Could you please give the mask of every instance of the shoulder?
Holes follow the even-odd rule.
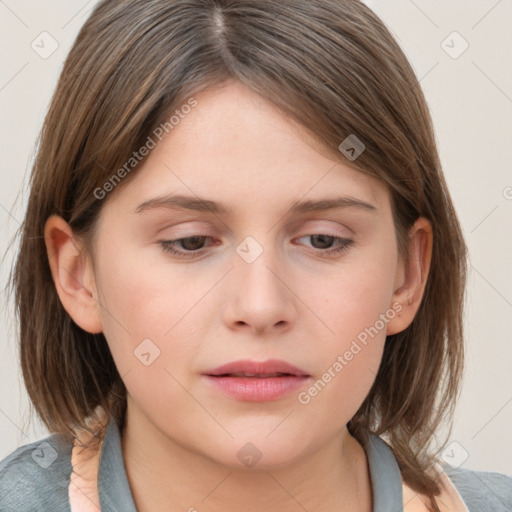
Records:
[[[69,512],[70,508],[68,494],[68,489],[72,467],[70,458],[72,444],[66,441],[62,435],[54,433],[40,440],[23,445],[10,454],[0,462],[0,511],[5,512],[22,511],[27,512],[35,511],[42,512],[46,511],[59,512],[64,511]]]
[[[508,512],[512,510],[512,475],[497,472],[473,470],[459,467],[454,467],[447,464],[442,464],[443,469],[466,504],[469,512]]]

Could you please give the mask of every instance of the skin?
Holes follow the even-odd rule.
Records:
[[[123,456],[136,507],[141,511],[176,511],[227,512],[241,509],[252,512],[311,510],[371,512],[373,504],[366,453],[345,427],[368,394],[377,373],[387,335],[402,331],[412,322],[422,299],[431,259],[432,231],[427,219],[420,218],[410,231],[410,264],[406,267],[398,256],[389,192],[383,183],[350,168],[342,156],[335,162],[307,133],[250,90],[235,82],[195,95],[198,105],[160,142],[129,182],[105,198],[91,252],[82,257],[83,246],[63,219],[55,215],[47,220],[45,235],[54,282],[63,305],[77,324],[89,332],[103,332],[128,391],[127,423],[122,433]],[[307,405],[299,403],[296,392],[270,402],[240,402],[213,389],[200,373],[236,359],[282,359],[299,367],[311,376],[301,392],[319,379],[365,328],[371,326],[397,302],[403,307]],[[230,215],[158,207],[135,213],[138,204],[168,193],[185,194],[228,204],[235,212]],[[352,207],[290,216],[287,212],[293,200],[317,199],[344,195],[375,205],[375,212]],[[199,256],[180,258],[165,251],[162,241],[206,235]],[[235,250],[250,235],[264,250],[254,262],[248,264]],[[145,338],[161,350],[159,356],[147,367],[133,353]],[[318,254],[337,247],[335,238],[321,246],[313,234],[328,234],[354,241],[344,252],[329,256]],[[249,441],[263,454],[254,467],[246,467],[236,454]],[[192,246],[175,244],[184,253]]]

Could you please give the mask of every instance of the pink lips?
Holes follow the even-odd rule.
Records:
[[[272,359],[263,362],[246,360],[235,361],[207,371],[202,373],[214,387],[230,397],[243,401],[266,401],[275,400],[284,396],[301,387],[310,376],[302,370],[284,361]]]

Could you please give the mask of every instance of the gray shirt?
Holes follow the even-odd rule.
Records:
[[[72,445],[64,441],[60,434],[53,434],[41,440],[21,446],[0,462],[0,512],[71,512],[68,493],[71,471],[71,455]],[[494,472],[476,471],[443,464],[443,469],[461,496],[470,512],[512,512],[512,475]],[[111,418],[105,432],[98,469],[98,493],[102,512],[136,512],[123,460],[120,431],[115,421]],[[367,453],[374,499],[373,512],[399,512],[403,511],[402,482],[395,456],[387,444],[378,436],[371,433]]]

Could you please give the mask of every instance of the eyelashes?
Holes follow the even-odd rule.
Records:
[[[194,236],[165,241],[159,241],[165,251],[171,254],[180,258],[191,258],[196,257],[204,253],[203,248],[182,251],[175,248],[180,244],[183,246],[184,242],[187,246],[189,242],[192,242],[192,247],[196,244],[198,240],[208,239],[210,237],[202,235],[203,236]]]
[[[178,258],[188,259],[202,256],[205,252],[204,247],[196,247],[197,245],[201,246],[203,241],[212,237],[204,235],[198,235],[196,236],[186,237],[173,240],[165,240],[159,241],[164,251]],[[348,251],[354,241],[349,239],[343,238],[330,234],[313,234],[311,235],[305,235],[299,238],[310,238],[320,242],[320,245],[329,245],[329,243],[337,243],[333,248],[321,249],[313,248],[312,251],[316,256],[325,257],[334,257]],[[180,244],[183,250],[177,248]]]

